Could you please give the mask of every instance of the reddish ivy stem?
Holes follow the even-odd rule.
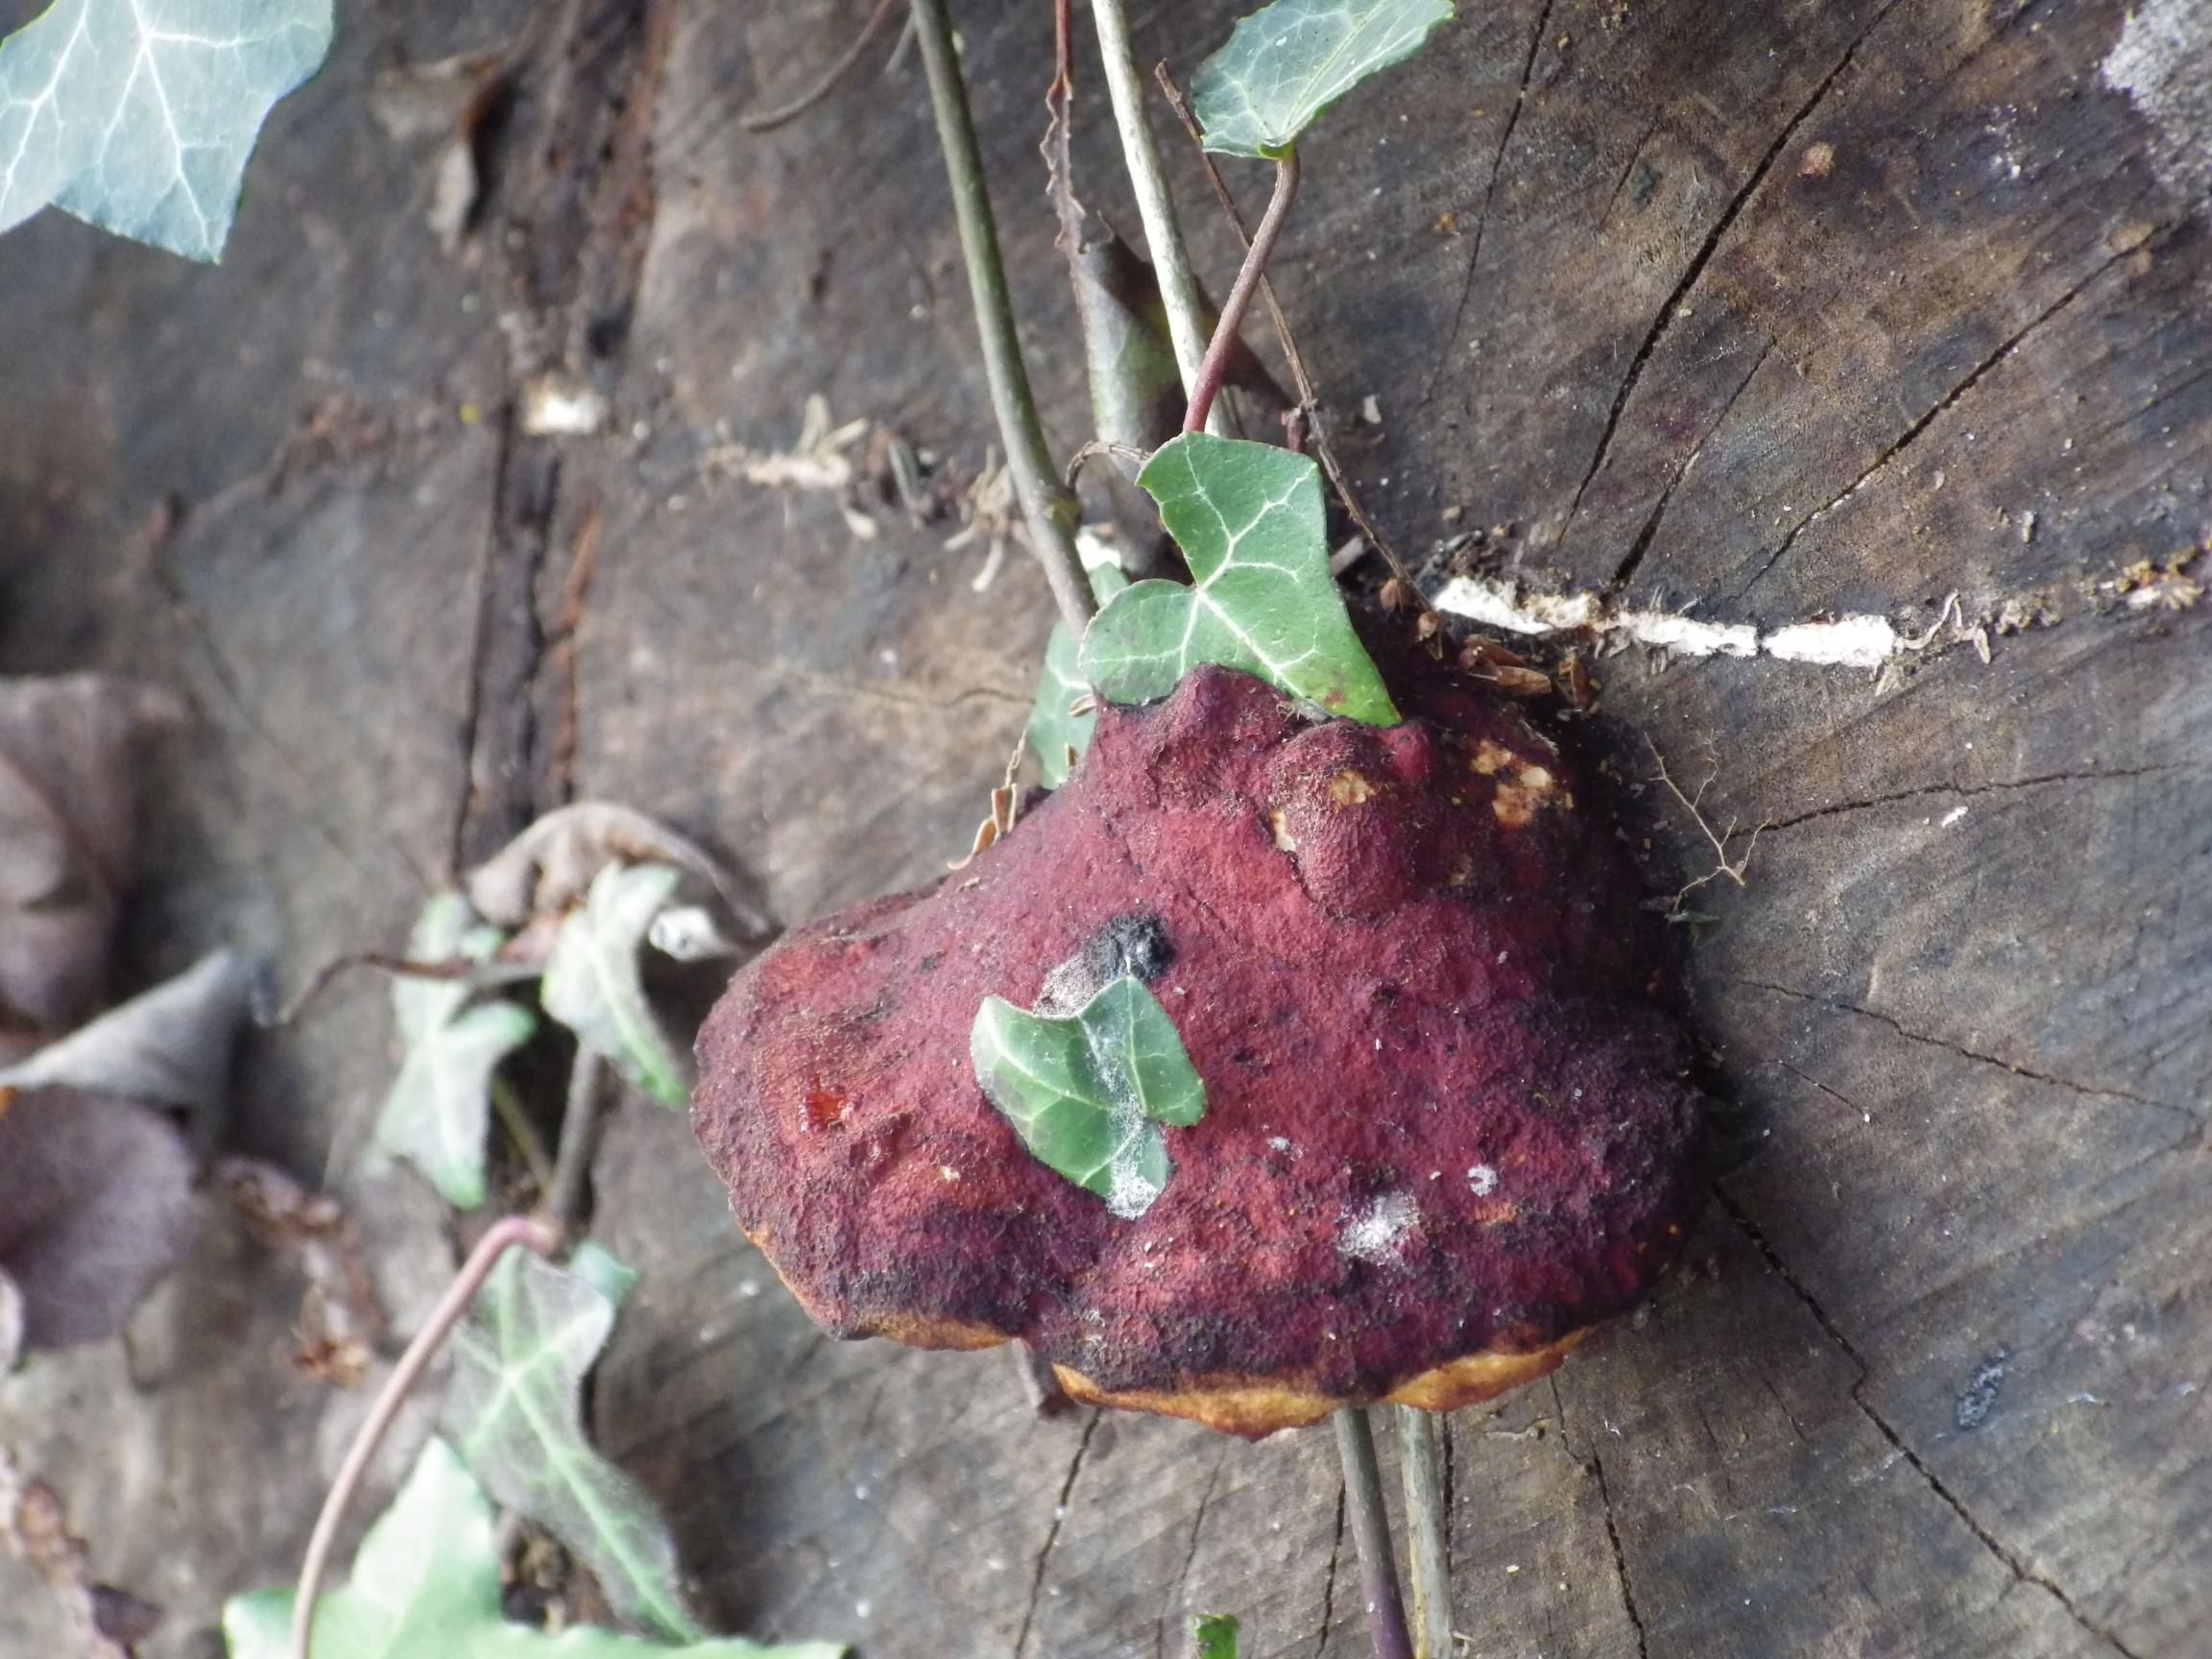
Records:
[[[1300,173],[1296,149],[1290,149],[1278,161],[1274,190],[1218,321],[1191,396],[1184,425],[1186,434],[1203,430],[1215,398],[1227,375],[1229,362],[1239,336],[1242,320],[1254,299],[1295,197]]]
[[[492,1226],[474,1247],[422,1327],[410,1343],[365,1419],[324,1503],[306,1551],[296,1594],[289,1646],[290,1659],[310,1659],[313,1621],[322,1584],[345,1512],[384,1438],[413,1388],[506,1252],[517,1245],[548,1257],[559,1247],[558,1233],[533,1216],[509,1216]]]

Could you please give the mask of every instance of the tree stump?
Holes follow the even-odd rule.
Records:
[[[2193,1657],[2212,1628],[2212,1166],[2205,1147],[2212,949],[2212,605],[2191,605],[2212,524],[2212,13],[2189,0],[2058,5],[1887,0],[1766,8],[1515,1],[1466,14],[1315,132],[1277,277],[1369,511],[1409,555],[1450,541],[1492,583],[1771,630],[1864,614],[1923,644],[1876,670],[1630,648],[1597,658],[1623,796],[1680,885],[1733,863],[1682,899],[1691,994],[1729,1099],[1712,1210],[1655,1305],[1519,1397],[1450,1420],[1453,1584],[1469,1654]],[[346,18],[331,69],[277,115],[226,268],[193,270],[50,217],[1,243],[0,671],[121,666],[188,688],[204,724],[165,768],[135,946],[148,974],[226,937],[280,953],[290,983],[325,954],[397,938],[424,888],[570,795],[624,799],[720,843],[790,920],[935,875],[963,851],[1022,724],[1052,608],[1018,549],[998,567],[890,505],[754,487],[732,456],[788,445],[809,395],[976,469],[994,439],[918,68],[867,65],[817,110],[771,136],[737,125],[836,56],[868,10],[859,0],[727,8],[636,0],[469,10],[394,0]],[[1327,1435],[1240,1445],[1179,1422],[1027,1412],[1005,1360],[823,1339],[738,1237],[680,1118],[629,1103],[596,1171],[601,1236],[643,1274],[597,1386],[605,1443],[665,1500],[709,1604],[733,1629],[852,1640],[865,1659],[1176,1655],[1190,1611],[1237,1613],[1255,1659],[1367,1651]],[[286,1285],[211,1217],[205,1272],[164,1294],[159,1365],[92,1354],[0,1391],[0,1431],[70,1495],[97,1572],[172,1608],[157,1653],[188,1653],[225,1594],[289,1575],[349,1412],[282,1373]],[[988,162],[1049,425],[1063,453],[1087,435],[1074,332],[1037,158],[1051,24],[1042,4],[959,7]],[[234,1138],[307,1169],[349,1168],[389,1064],[381,992],[360,984],[252,1056]],[[480,50],[500,56],[502,95],[474,140],[482,196],[451,248],[424,221],[450,129],[408,114],[408,67]],[[1085,197],[1134,231],[1087,51],[1075,138]],[[1182,211],[1209,285],[1226,289],[1235,248],[1163,109]],[[1187,74],[1238,7],[1141,7],[1139,39]],[[583,437],[530,431],[530,387],[551,374],[606,397],[607,423]],[[385,1284],[404,1313],[433,1209],[389,1189]]]

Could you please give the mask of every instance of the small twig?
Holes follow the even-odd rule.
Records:
[[[1300,171],[1296,149],[1290,149],[1278,161],[1274,190],[1215,327],[1183,425],[1187,433],[1204,429],[1238,340],[1242,320],[1253,300],[1295,198]]]
[[[1111,105],[1166,312],[1169,335],[1186,396],[1195,397],[1208,344],[1204,314],[1190,260],[1176,221],[1162,158],[1145,114],[1142,85],[1123,0],[1093,0],[1092,10],[1100,43]],[[1219,434],[1221,418],[1216,412],[1207,428]]]
[[[1443,1460],[1435,1415],[1414,1407],[1396,1407],[1407,1521],[1415,1659],[1451,1659],[1453,1620],[1449,1567],[1449,1538],[1443,1481]]]
[[[607,1119],[604,1059],[589,1047],[579,1043],[571,1070],[553,1172],[539,1208],[539,1217],[565,1240],[576,1231],[590,1169]]]
[[[1361,1583],[1375,1659],[1413,1659],[1399,1586],[1370,1421],[1364,1407],[1345,1407],[1334,1412],[1333,1419],[1345,1483],[1345,1499],[1359,1559]]]
[[[992,209],[945,0],[912,0],[913,15],[929,85],[934,118],[950,181],[994,408],[1008,455],[1008,465],[1036,552],[1070,634],[1080,639],[1095,608],[1073,541],[1076,498],[1059,483],[1041,427],[1021,349]]]
[[[350,971],[367,968],[394,976],[445,981],[465,981],[477,991],[542,977],[543,964],[506,963],[461,957],[421,961],[379,952],[356,952],[338,957],[320,966],[298,994],[273,1014],[256,1014],[256,1023],[265,1029],[285,1027],[296,1022],[337,977]]]
[[[307,1548],[297,1589],[289,1645],[290,1659],[309,1659],[314,1612],[334,1542],[348,1505],[365,1477],[372,1460],[413,1388],[507,1250],[518,1246],[550,1256],[559,1242],[547,1226],[531,1217],[509,1216],[493,1225],[477,1243],[423,1325],[407,1348],[363,1423],[324,1503]]]
[[[1391,573],[1418,593],[1408,569],[1365,512],[1336,456],[1320,415],[1318,397],[1291,326],[1269,277],[1262,276],[1260,294],[1292,376],[1294,391],[1311,435],[1314,452],[1349,517],[1389,566]],[[1157,67],[1156,78],[1169,105],[1194,144],[1202,169],[1240,244],[1249,250],[1250,237],[1237,204],[1210,154],[1203,148],[1203,134],[1183,95],[1164,62]]]
[[[541,1193],[550,1190],[553,1182],[555,1161],[509,1083],[496,1073],[491,1079],[488,1094],[493,1110],[521,1156],[536,1190]]]
[[[806,90],[785,104],[764,110],[739,116],[738,125],[746,131],[757,133],[767,132],[799,117],[826,98],[857,62],[873,37],[897,6],[900,0],[879,0],[849,47]]]

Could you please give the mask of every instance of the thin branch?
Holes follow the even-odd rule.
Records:
[[[918,37],[929,84],[933,114],[951,189],[995,414],[1034,547],[1070,634],[1080,639],[1095,606],[1073,541],[1076,500],[1059,482],[1041,427],[1019,342],[992,209],[945,0],[911,0]]]
[[[273,1013],[256,1014],[256,1023],[264,1029],[284,1027],[294,1023],[338,976],[356,969],[371,969],[393,976],[440,981],[461,981],[478,991],[542,977],[543,964],[456,957],[435,960],[418,960],[373,951],[345,954],[321,965],[290,1001]]]
[[[488,1093],[493,1110],[522,1158],[534,1186],[541,1192],[548,1190],[553,1182],[555,1161],[512,1087],[504,1078],[494,1073],[490,1082]]]
[[[413,1388],[507,1250],[518,1246],[550,1256],[559,1240],[541,1221],[511,1215],[493,1225],[478,1242],[398,1362],[360,1428],[319,1514],[304,1558],[296,1596],[289,1644],[290,1659],[309,1659],[314,1612],[336,1536],[347,1508],[381,1443]]]
[[[1110,100],[1164,304],[1175,358],[1187,397],[1197,395],[1207,344],[1204,312],[1189,253],[1179,229],[1160,153],[1145,114],[1142,84],[1123,0],[1093,0],[1092,10],[1100,43]],[[1217,411],[1210,417],[1207,429],[1220,435],[1221,418]]]
[[[1226,376],[1229,361],[1238,344],[1242,320],[1260,285],[1293,202],[1299,178],[1297,151],[1290,149],[1278,161],[1274,190],[1218,321],[1189,406],[1184,425],[1185,432],[1204,430],[1215,398]]]
[[[799,117],[826,98],[855,64],[876,34],[897,6],[900,0],[879,0],[848,49],[805,91],[784,104],[766,110],[741,115],[737,124],[748,132],[758,133],[770,132]]]
[[[1333,1419],[1345,1483],[1345,1502],[1355,1536],[1375,1659],[1414,1659],[1400,1594],[1370,1420],[1364,1407],[1345,1407],[1334,1412]]]
[[[1262,276],[1261,296],[1290,372],[1297,399],[1312,438],[1314,451],[1347,515],[1397,578],[1418,594],[1409,570],[1365,512],[1336,456],[1320,415],[1318,397],[1290,324],[1270,278]],[[1203,135],[1182,93],[1164,63],[1157,67],[1156,78],[1170,107],[1193,142],[1201,166],[1227,219],[1242,246],[1249,250],[1251,239],[1234,199],[1211,155],[1203,148]]]
[[[1453,1618],[1449,1568],[1449,1537],[1445,1503],[1443,1459],[1435,1416],[1427,1410],[1403,1406],[1396,1408],[1407,1521],[1414,1641],[1417,1659],[1451,1659]]]
[[[538,1212],[541,1220],[565,1239],[573,1234],[581,1212],[589,1172],[607,1118],[606,1062],[593,1050],[580,1043],[572,1065],[554,1168]]]

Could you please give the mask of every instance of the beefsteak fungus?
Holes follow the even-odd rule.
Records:
[[[1634,1305],[1677,1250],[1693,1202],[1700,1108],[1680,1032],[1647,998],[1652,963],[1636,880],[1550,738],[1478,682],[1415,656],[1391,662],[1391,690],[1409,718],[1387,729],[1311,716],[1260,680],[1216,666],[1193,669],[1160,705],[1101,708],[1090,751],[1068,782],[966,869],[922,891],[879,899],[804,928],[741,971],[703,1029],[693,1125],[740,1222],[813,1317],[831,1332],[954,1349],[1026,1341],[1076,1398],[1183,1416],[1253,1437],[1377,1399],[1444,1410],[1541,1377],[1595,1324]],[[1205,1090],[1202,1118],[1164,1129],[1168,1169],[1158,1195],[1136,1216],[1035,1160],[977,1082],[970,1033],[986,997],[1055,1012],[1117,974],[1142,980],[1167,1014]]]

